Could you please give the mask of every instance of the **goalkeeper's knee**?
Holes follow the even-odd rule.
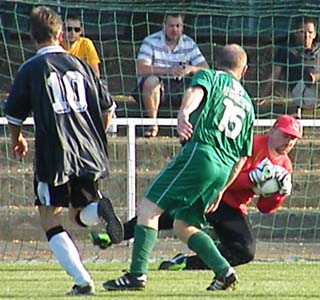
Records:
[[[230,264],[232,266],[237,266],[239,265],[248,263],[254,259],[255,253],[255,247],[256,246],[247,244],[249,245],[240,244],[236,243],[233,247],[226,248],[225,246],[221,245],[218,247],[221,253],[227,260]]]

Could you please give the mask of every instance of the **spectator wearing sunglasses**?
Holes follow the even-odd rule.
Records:
[[[87,64],[91,66],[97,77],[100,77],[100,73],[99,66],[100,60],[96,49],[92,41],[88,38],[82,36],[83,30],[81,22],[79,17],[75,15],[67,15],[64,26],[64,37],[61,46],[69,53],[76,56],[81,59],[84,60]]]

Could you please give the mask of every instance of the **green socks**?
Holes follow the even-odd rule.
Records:
[[[147,274],[148,271],[149,257],[156,241],[158,232],[154,229],[141,225],[135,225],[134,243],[132,253],[132,260],[130,268],[130,273],[135,276],[140,276],[143,274]],[[226,259],[222,256],[211,238],[204,232],[200,231],[189,238],[188,243],[188,247],[196,253],[214,272],[218,276],[222,276],[230,266]]]
[[[217,276],[222,276],[230,266],[228,262],[220,253],[218,249],[211,238],[205,232],[201,231],[189,237],[188,243],[188,247],[195,252],[196,252],[199,257],[212,269]]]
[[[130,268],[130,273],[135,276],[139,276],[148,272],[148,263],[150,254],[153,248],[157,238],[158,231],[154,229],[141,225],[135,225],[134,242],[132,256],[132,260]]]

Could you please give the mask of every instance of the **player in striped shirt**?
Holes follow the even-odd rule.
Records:
[[[105,224],[107,232],[117,244],[123,240],[123,227],[112,206],[110,200],[102,195],[98,188],[98,179],[107,177],[109,173],[109,164],[105,131],[113,111],[113,101],[107,89],[102,84],[88,65],[78,58],[69,54],[59,45],[63,35],[61,18],[56,12],[46,6],[40,6],[33,9],[30,18],[30,33],[37,50],[36,55],[24,63],[19,69],[4,109],[9,126],[13,156],[23,159],[28,151],[28,144],[22,132],[23,121],[33,112],[35,126],[35,167],[34,186],[36,197],[35,205],[39,208],[40,222],[48,240],[51,251],[64,269],[73,279],[75,283],[69,295],[94,294],[94,286],[91,276],[83,264],[79,253],[73,241],[62,225],[62,209],[66,207],[73,222],[83,227],[96,225],[101,221]]]

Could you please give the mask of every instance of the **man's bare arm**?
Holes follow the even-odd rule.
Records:
[[[137,69],[137,75],[140,76],[144,76],[142,77],[153,75],[162,76],[167,75],[171,75],[171,70],[170,68],[162,67],[156,67],[149,63],[149,62],[142,60],[138,60],[136,65]]]
[[[154,75],[158,76],[162,76],[183,77],[188,75],[192,75],[201,70],[210,68],[209,67],[206,61],[200,64],[195,66],[191,65],[184,66],[182,65],[176,65],[170,68],[164,67],[158,67],[154,66],[149,62],[142,60],[138,60],[136,65],[137,71],[137,75],[140,76],[144,77]]]
[[[231,185],[238,176],[242,168],[247,160],[247,156],[243,157],[241,157],[237,163],[234,166],[231,172],[227,182],[222,191],[223,192]]]
[[[209,66],[206,61],[203,62],[195,66],[191,65],[187,65],[185,68],[184,76],[188,75],[192,75],[196,73],[201,70],[208,69],[209,69]]]
[[[199,106],[203,99],[205,95],[203,88],[199,86],[186,89],[182,101],[178,114],[177,118],[178,120],[177,131],[181,140],[188,140],[191,136],[193,132],[192,124],[189,122],[189,118],[190,114],[196,110]]]
[[[95,74],[99,79],[100,77],[100,73],[99,64],[95,64],[97,65],[91,65],[92,68]]]

